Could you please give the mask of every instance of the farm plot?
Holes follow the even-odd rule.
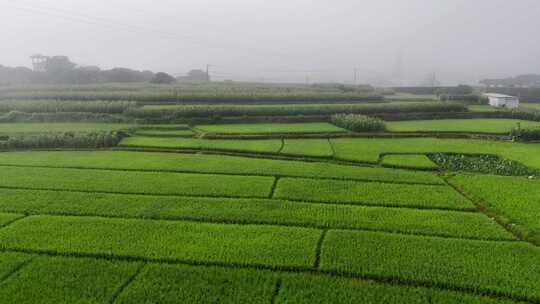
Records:
[[[370,182],[364,183],[360,182],[346,181],[283,178],[278,181],[274,197],[279,198],[296,200],[354,204],[358,204],[426,208],[432,208],[462,210],[474,210],[475,208],[473,204],[450,187],[446,186],[424,185],[412,185],[385,183]]]
[[[135,135],[140,136],[146,136],[167,137],[191,137],[195,135],[194,131],[188,130],[177,130],[155,129],[141,129],[143,130],[138,130],[134,132]]]
[[[415,154],[424,154],[433,152],[452,153],[489,154],[499,155],[504,158],[516,161],[528,166],[535,168],[540,169],[540,145],[496,141],[484,140],[448,139],[424,138],[396,139],[377,139],[342,138],[338,139],[330,139],[336,153],[336,158],[346,160],[377,163],[380,154],[404,153]]]
[[[519,125],[524,128],[536,127],[540,127],[540,123],[537,122],[513,119],[441,119],[439,120],[425,120],[409,121],[387,122],[387,130],[391,132],[457,132],[507,134]]]
[[[134,127],[136,125],[127,124],[105,123],[0,123],[0,134],[16,135],[25,134],[52,133],[79,132],[113,131],[127,129]]]
[[[456,185],[475,198],[480,201],[496,214],[500,216],[503,221],[514,226],[514,229],[519,229],[524,236],[537,244],[540,244],[540,182],[537,180],[530,180],[523,178],[494,176],[486,175],[459,175],[450,179],[451,183]]]
[[[523,300],[540,301],[540,274],[540,249],[533,245],[521,242],[494,242],[448,239],[432,237],[403,236],[374,232],[330,231],[323,242],[321,253],[321,269],[325,271],[333,271],[407,282],[416,282],[431,286],[452,287],[461,289],[478,291],[485,294],[496,294]]]
[[[390,154],[384,156],[382,163],[384,166],[395,167],[411,168],[424,169],[436,169],[439,167],[435,163],[430,160],[426,155],[414,154]]]
[[[284,139],[284,144],[283,148],[280,153],[283,154],[301,156],[328,157],[328,158],[333,157],[334,153],[332,148],[328,139]]]
[[[227,264],[291,267],[307,267],[312,265],[315,258],[315,246],[321,234],[320,230],[313,229],[256,225],[231,225],[168,221],[112,219],[85,217],[30,216],[0,230],[0,247],[8,249],[23,249],[38,252],[52,252],[76,255],[87,255],[117,257],[129,257],[160,261],[177,261]]]
[[[425,184],[444,184],[440,178],[431,173],[383,168],[340,165],[322,162],[309,162],[238,157],[234,156],[195,154],[144,152],[112,151],[34,151],[30,152],[6,152],[0,154],[0,165],[13,166],[28,166],[62,168],[86,168],[176,172],[193,173],[208,173],[277,176],[304,177],[361,180],[384,181]]]
[[[127,147],[138,147],[153,148],[176,149],[219,150],[245,152],[268,153],[278,153],[282,145],[282,141],[277,139],[273,140],[245,140],[241,141],[237,140],[209,140],[190,138],[165,138],[155,137],[136,136],[123,139],[120,143],[120,146]]]
[[[0,170],[0,187],[9,188],[63,190],[93,192],[126,193],[175,195],[220,196],[247,197],[260,197],[265,199],[269,194],[275,178],[250,176],[252,177],[217,175],[156,172],[142,172],[99,170],[67,169],[57,168],[28,168],[4,167]]]
[[[35,190],[0,189],[0,211],[30,214],[37,214],[110,217],[127,218],[203,221],[219,223],[264,224],[318,228],[325,229],[329,228],[359,230],[372,230],[416,234],[478,239],[509,240],[516,238],[493,221],[481,213],[414,209],[340,205],[293,202],[280,200],[260,199],[185,197],[174,197],[96,193],[87,193]],[[20,218],[21,215],[7,213],[1,217],[7,223]]]
[[[283,123],[275,124],[239,124],[217,125],[200,125],[196,127],[199,130],[206,133],[221,134],[271,134],[276,133],[280,134],[293,133],[326,133],[347,132],[343,129],[328,123]]]

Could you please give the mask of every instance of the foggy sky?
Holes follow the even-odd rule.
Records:
[[[75,63],[110,68],[118,66],[181,74],[193,68],[202,68],[209,62],[213,78],[258,81],[305,81],[307,75],[310,82],[323,81],[353,82],[353,68],[358,68],[359,81],[364,82],[380,78],[392,78],[406,81],[420,81],[433,71],[443,83],[471,82],[483,78],[505,77],[523,73],[540,73],[540,1],[533,0],[271,0],[0,0],[0,64],[11,66],[30,66],[29,56],[35,53],[47,55],[68,55]]]

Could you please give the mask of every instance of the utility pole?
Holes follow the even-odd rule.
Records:
[[[356,68],[354,68],[354,79],[353,83],[356,87],[357,83],[357,79],[358,69]]]
[[[209,73],[210,67],[213,65],[207,64],[206,67],[206,81],[209,82],[210,82],[210,75]]]

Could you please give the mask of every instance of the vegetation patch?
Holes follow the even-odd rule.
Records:
[[[126,135],[124,132],[112,132],[102,131],[100,132],[78,133],[69,132],[63,133],[49,133],[29,135],[28,136],[22,135],[9,136],[7,140],[0,142],[0,149],[32,149],[55,148],[101,148],[117,146]]]
[[[351,131],[358,132],[381,132],[386,129],[385,122],[381,119],[358,114],[336,114],[331,117],[332,123],[338,126]]]
[[[540,123],[532,121],[513,119],[442,119],[438,120],[424,120],[404,121],[388,122],[387,125],[388,131],[395,132],[445,132],[480,133],[509,134],[516,127],[519,125],[525,128],[529,127],[540,126]]]
[[[419,154],[388,154],[383,157],[382,164],[384,166],[392,167],[396,167],[424,169],[433,169],[433,170],[439,167],[425,155]]]
[[[133,257],[153,260],[186,261],[205,263],[222,263],[242,265],[261,265],[269,267],[309,267],[313,262],[315,253],[313,249],[320,236],[320,231],[315,229],[249,225],[233,225],[144,220],[133,220],[80,217],[30,216],[0,230],[0,248],[22,249],[43,252],[54,252],[66,254],[90,254],[100,256],[112,256]]]
[[[280,153],[283,154],[299,156],[327,157],[329,158],[333,156],[334,153],[332,148],[328,139],[284,139],[284,144],[283,148]]]
[[[494,155],[468,154],[444,153],[433,153],[428,155],[431,160],[444,170],[451,171],[458,171],[489,174],[517,176],[528,176],[537,175],[539,171],[536,169],[532,169],[518,162],[502,158],[498,156]]]
[[[523,237],[540,245],[540,202],[540,182],[536,180],[531,180],[523,178],[485,175],[458,175],[449,179],[451,183],[456,185],[472,196],[483,204],[490,210],[499,216],[499,220],[516,231]]]
[[[236,176],[201,174],[174,173],[164,172],[145,172],[77,169],[16,167],[2,167],[0,171],[0,187],[82,191],[148,194],[178,195],[217,196],[250,197],[268,197],[274,178],[270,177],[250,176]]]
[[[217,134],[268,134],[303,133],[320,133],[343,132],[345,131],[343,129],[328,123],[282,123],[278,124],[241,124],[219,125],[202,125],[195,127],[202,132]]]
[[[494,221],[480,213],[377,207],[293,202],[281,200],[228,198],[180,197],[92,193],[34,190],[0,189],[0,211],[34,214],[117,217],[174,220],[187,220],[223,223],[261,224],[321,228],[371,230],[413,234],[496,240],[510,240],[515,238]],[[3,218],[8,221],[20,218],[20,215],[6,214]]]
[[[473,204],[450,187],[444,186],[418,185],[413,185],[382,183],[371,182],[365,183],[349,181],[323,180],[293,178],[281,178],[278,183],[275,194],[276,198],[333,203],[364,204],[370,205],[395,206],[425,208],[434,208],[464,210],[474,210],[475,208]]]
[[[334,271],[366,276],[437,286],[467,289],[486,294],[495,294],[538,302],[540,296],[538,268],[540,264],[540,249],[532,244],[521,242],[492,242],[398,235],[373,232],[361,232],[329,230],[322,248],[321,269],[327,271]]]

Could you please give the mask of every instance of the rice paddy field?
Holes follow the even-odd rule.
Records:
[[[7,149],[0,152],[0,303],[414,303],[540,303],[540,184],[538,176],[482,174],[466,171],[447,171],[432,160],[432,153],[496,155],[540,172],[540,145],[498,140],[423,138],[358,138],[330,123],[205,125],[163,124],[0,124],[0,133],[81,130],[129,130],[129,134],[117,147],[98,149]],[[480,119],[464,121],[388,122],[391,132],[476,132],[499,133],[517,121]],[[237,136],[231,139],[206,139],[198,135],[209,133]]]
[[[540,127],[540,123],[536,122],[512,119],[442,119],[440,120],[428,120],[410,121],[388,122],[387,127],[388,131],[395,132],[465,132],[507,134],[513,129],[518,127],[518,125],[523,128]]]

